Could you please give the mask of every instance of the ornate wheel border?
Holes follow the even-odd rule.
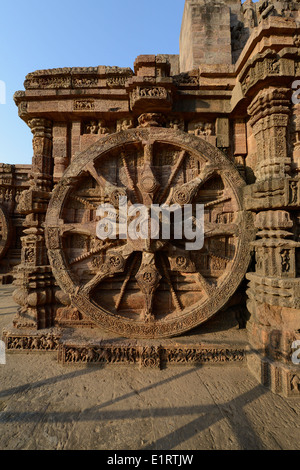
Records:
[[[70,295],[73,306],[93,320],[98,325],[105,330],[119,334],[125,337],[151,338],[174,337],[191,330],[215,315],[226,303],[235,292],[246,274],[250,260],[250,243],[254,238],[253,215],[243,209],[243,189],[246,184],[233,164],[223,153],[202,139],[177,130],[160,128],[145,128],[123,131],[103,138],[76,157],[53,192],[48,208],[46,219],[46,242],[50,263],[55,277],[61,289]],[[67,269],[67,262],[64,255],[60,234],[60,228],[57,222],[61,216],[65,200],[74,187],[87,164],[112,150],[127,144],[151,141],[177,145],[188,152],[197,153],[220,169],[224,177],[231,186],[239,206],[239,227],[237,253],[234,259],[228,280],[222,285],[222,289],[216,288],[212,297],[208,297],[201,306],[194,305],[184,311],[179,319],[155,321],[148,324],[141,321],[134,321],[109,312],[95,304],[86,296],[82,292],[78,293],[78,288],[70,270]]]

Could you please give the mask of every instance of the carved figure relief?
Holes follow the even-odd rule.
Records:
[[[252,2],[245,2],[243,6],[244,22],[245,29],[246,28],[250,28],[248,29],[251,30],[255,27],[256,23],[255,16],[255,10],[253,6]]]
[[[117,123],[117,129],[116,127],[117,132],[119,132],[125,130],[130,129],[135,127],[134,122],[135,121],[131,118],[123,118],[125,119],[118,120]]]

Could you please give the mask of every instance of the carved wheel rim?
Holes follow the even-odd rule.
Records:
[[[7,250],[9,243],[9,222],[4,209],[0,206],[0,260],[4,256]]]
[[[54,275],[61,289],[69,294],[73,305],[102,328],[129,337],[152,338],[177,336],[205,322],[221,309],[235,292],[247,271],[250,259],[250,242],[254,237],[252,215],[243,209],[242,192],[245,183],[232,163],[220,151],[203,140],[180,131],[160,128],[149,128],[124,131],[104,138],[79,155],[72,163],[55,189],[49,204],[46,220],[46,240],[49,258]],[[176,239],[165,242],[149,240],[133,242],[129,240],[108,240],[103,242],[96,237],[97,207],[104,202],[114,204],[119,195],[125,195],[131,203],[201,203],[205,204],[205,242],[202,251],[186,252]]]

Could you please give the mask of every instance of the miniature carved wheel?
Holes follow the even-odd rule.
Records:
[[[0,259],[3,257],[7,250],[9,243],[9,223],[4,209],[0,206]]]
[[[253,239],[252,216],[242,209],[242,189],[245,184],[232,163],[217,149],[197,137],[178,131],[160,128],[128,130],[103,138],[75,159],[54,191],[48,210],[46,221],[46,233],[48,253],[54,275],[61,289],[69,294],[73,305],[83,314],[89,317],[102,328],[129,337],[154,338],[179,335],[201,324],[221,309],[235,292],[247,270],[250,258],[249,242]],[[115,207],[121,195],[126,195],[129,207],[138,202],[149,208],[152,204],[205,204],[205,243],[200,251],[186,251],[186,239],[181,240],[172,238],[173,229],[170,240],[160,239],[109,239],[102,241],[96,237],[96,226],[99,222],[96,212],[100,204],[109,203]]]

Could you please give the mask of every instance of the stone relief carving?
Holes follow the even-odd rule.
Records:
[[[251,221],[243,210],[235,188],[244,186],[244,182],[229,161],[213,147],[194,136],[185,137],[185,149],[189,141],[190,150],[183,150],[181,146],[183,132],[159,127],[140,128],[137,136],[135,129],[124,131],[118,137],[118,146],[122,144],[122,154],[115,150],[115,143],[111,137],[103,139],[104,158],[98,155],[95,161],[89,157],[90,151],[80,156],[70,167],[64,178],[78,179],[71,194],[66,190],[62,196],[63,180],[58,184],[49,207],[49,217],[46,223],[48,252],[54,274],[59,285],[66,292],[73,292],[72,305],[104,328],[130,336],[145,337],[176,335],[209,318],[234,291],[249,260],[248,243],[252,236]],[[181,204],[203,202],[207,208],[206,241],[200,256],[192,253],[186,254],[175,244],[161,240],[107,240],[96,249],[88,246],[97,227],[96,210],[99,201],[105,200],[116,206],[120,193],[132,200],[148,205],[170,200]],[[52,242],[52,233],[58,225],[63,244],[59,246]],[[107,289],[107,282],[119,287],[114,298]],[[68,215],[62,222],[60,213],[62,203]],[[180,272],[185,273],[185,283],[178,287]],[[206,269],[200,268],[202,256],[206,258]],[[158,317],[157,301],[160,297],[160,312]],[[188,308],[191,315],[184,315]],[[224,269],[229,275],[224,277]],[[198,153],[199,146],[204,148]],[[82,240],[80,244],[74,240]]]
[[[94,100],[75,100],[73,105],[74,109],[74,111],[79,110],[77,111],[86,110],[92,110],[95,108],[95,104]]]

